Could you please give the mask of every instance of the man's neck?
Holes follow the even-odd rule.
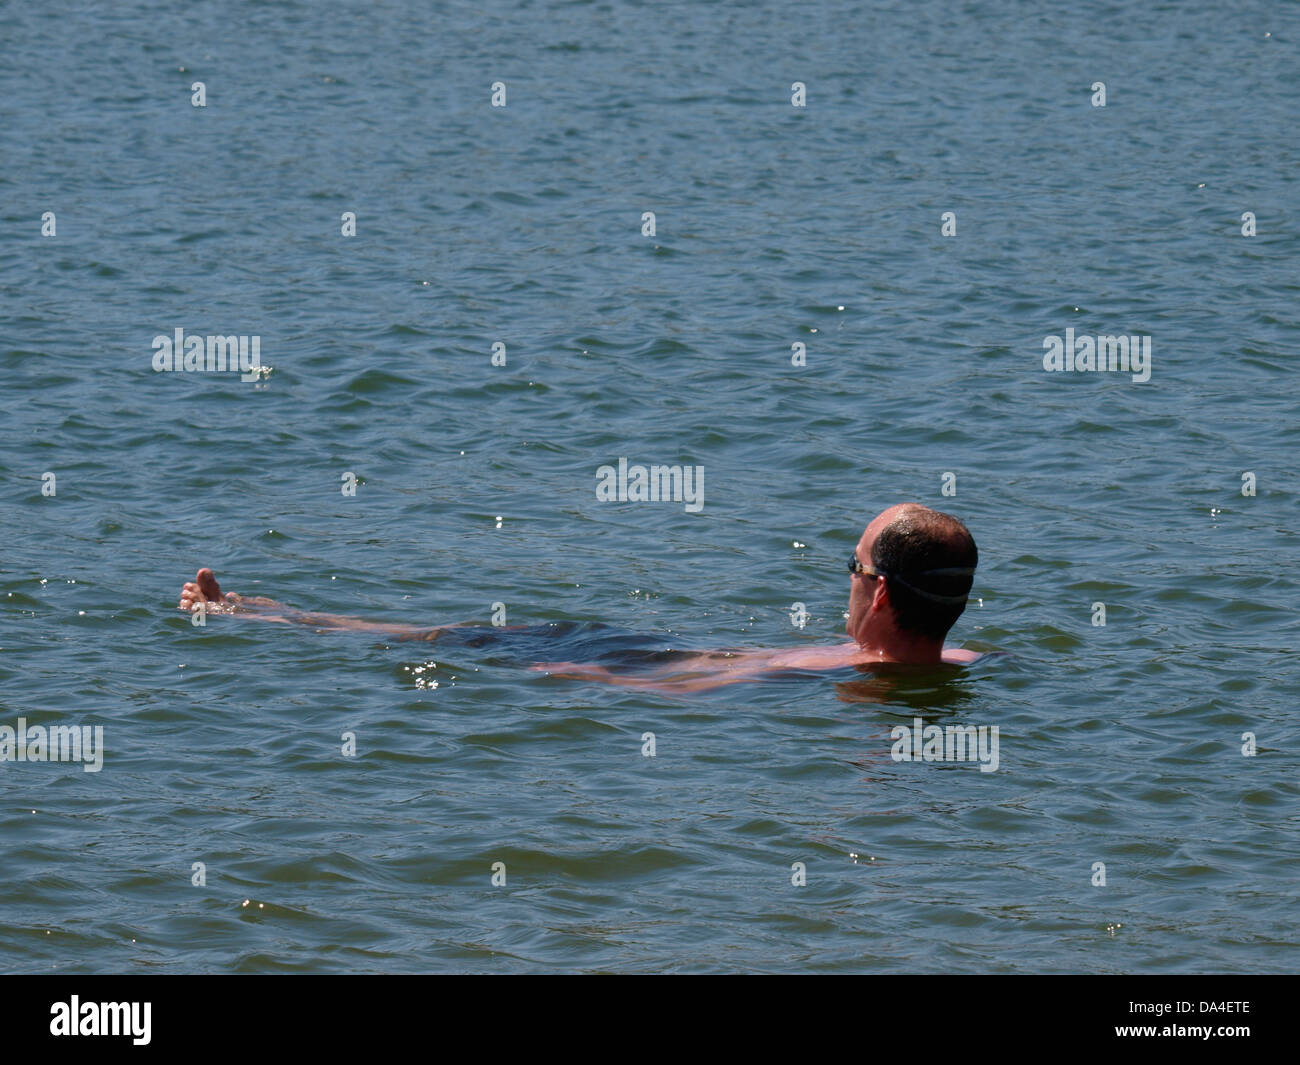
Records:
[[[943,642],[892,630],[886,632],[869,634],[857,642],[859,649],[881,661],[911,664],[938,664],[942,663]]]

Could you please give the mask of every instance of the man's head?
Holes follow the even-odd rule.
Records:
[[[919,504],[907,503],[888,508],[869,523],[856,548],[850,595],[848,634],[864,647],[899,648],[911,644],[923,646],[941,642],[965,608],[979,554],[972,536],[960,520]]]

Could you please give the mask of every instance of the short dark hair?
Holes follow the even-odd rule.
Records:
[[[872,548],[872,566],[884,574],[896,625],[902,630],[922,635],[931,639],[942,640],[965,610],[967,597],[973,584],[973,571],[978,561],[977,547],[968,529],[958,518],[917,505],[904,510],[880,532]],[[971,569],[971,574],[931,572],[946,569]],[[942,601],[932,597],[945,597],[953,601]]]

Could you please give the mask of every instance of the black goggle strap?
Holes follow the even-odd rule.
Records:
[[[926,591],[916,587],[901,577],[895,574],[881,574],[893,579],[914,594],[931,601],[950,604],[965,603],[968,598],[968,594],[956,596],[946,596]],[[915,576],[973,576],[975,570],[971,567],[950,567],[923,571]]]

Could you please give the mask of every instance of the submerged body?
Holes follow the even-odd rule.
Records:
[[[301,611],[265,597],[248,597],[232,593],[221,594],[209,570],[202,570],[196,579],[183,587],[180,609],[193,610],[201,600],[208,611],[263,621],[307,626],[320,631],[368,632],[390,636],[401,642],[415,641],[492,651],[513,664],[556,676],[666,692],[698,691],[795,672],[830,673],[851,668],[867,673],[873,666],[901,664],[852,642],[796,648],[746,648],[703,650],[646,646],[654,637],[617,630],[595,623],[569,623],[527,626],[493,626],[469,623],[430,626],[374,622],[343,615]],[[950,666],[968,665],[982,657],[981,653],[959,648],[944,648],[940,664]],[[585,661],[549,660],[557,652],[597,659]]]
[[[613,670],[601,665],[572,662],[543,662],[530,667],[560,676],[659,691],[695,691],[754,680],[790,672],[831,672],[851,668],[866,672],[875,666],[900,664],[849,642],[837,645],[790,649],[741,649],[723,652],[683,652],[684,657],[653,672],[631,673]],[[970,664],[982,657],[979,652],[956,648],[944,648],[940,664],[955,666]]]
[[[961,521],[918,504],[900,504],[883,511],[865,529],[849,564],[850,591],[846,630],[852,641],[834,645],[787,649],[635,652],[637,671],[613,670],[601,664],[539,660],[536,641],[531,656],[519,655],[519,637],[538,637],[537,627],[493,627],[453,624],[431,627],[377,623],[340,615],[302,612],[266,598],[223,594],[211,569],[199,569],[195,581],[184,584],[178,606],[182,609],[236,613],[266,621],[301,624],[323,629],[378,632],[406,640],[440,640],[453,634],[471,647],[513,638],[517,660],[534,662],[531,668],[553,674],[660,691],[695,691],[790,672],[829,672],[851,668],[866,671],[881,665],[961,666],[981,658],[978,652],[944,646],[944,636],[964,609],[978,557],[973,539]],[[543,626],[540,634],[553,634],[561,629]]]

